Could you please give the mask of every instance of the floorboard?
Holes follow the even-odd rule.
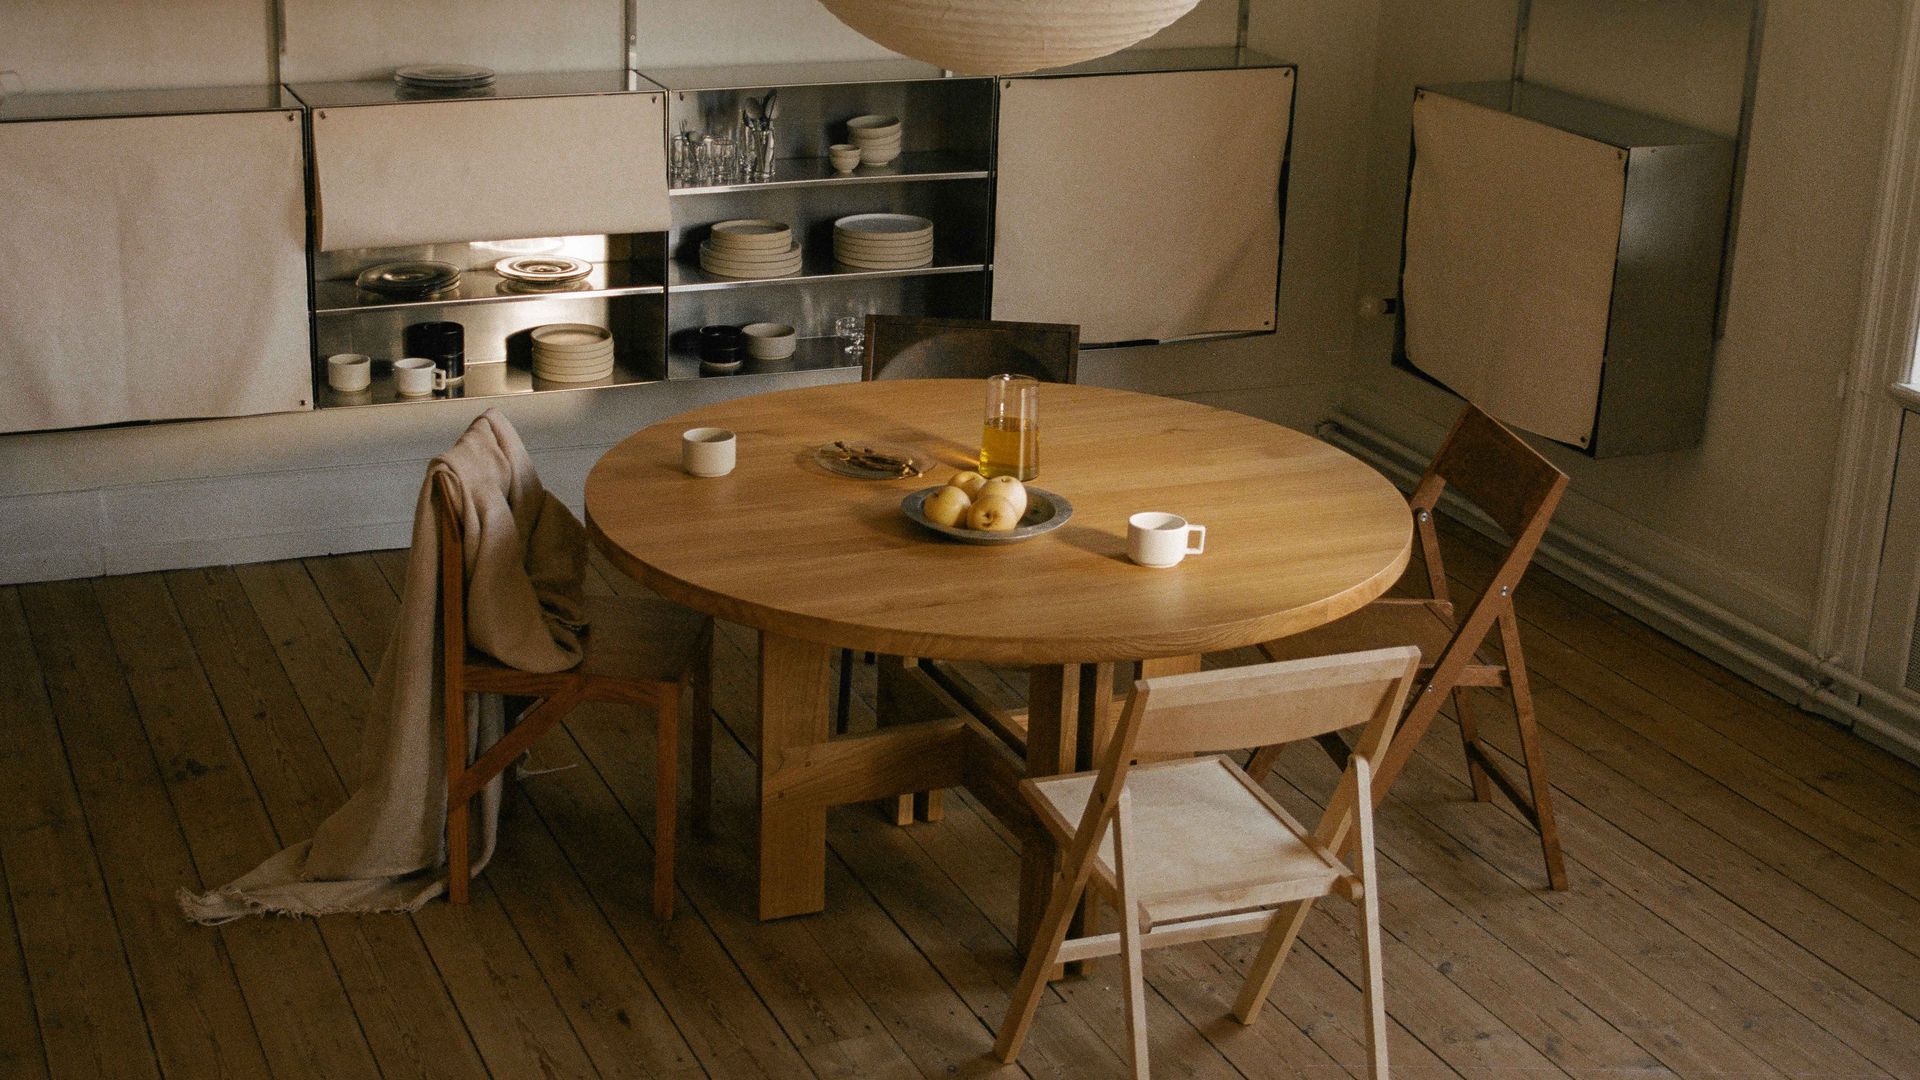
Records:
[[[830,815],[827,913],[763,924],[752,915],[756,644],[751,631],[723,625],[716,674],[716,814],[711,836],[682,836],[678,918],[651,919],[652,721],[624,709],[590,706],[536,751],[537,772],[509,788],[498,853],[463,910],[436,901],[414,915],[254,920],[208,929],[180,920],[172,892],[219,883],[311,832],[353,784],[363,716],[405,581],[405,553],[387,552],[0,589],[0,778],[14,805],[0,820],[0,1076],[1114,1077],[1126,1072],[1116,964],[1104,960],[1047,992],[1021,1063],[1004,1067],[986,1054],[1018,971],[1012,945],[1019,857],[1009,834],[963,793],[950,794],[942,822],[895,828],[876,807],[844,807]],[[1384,947],[1395,1074],[1406,1077],[1520,1078],[1920,1077],[1920,770],[1779,701],[1556,578],[1536,570],[1518,597],[1573,888],[1545,891],[1534,835],[1511,805],[1472,802],[1456,729],[1436,724],[1380,814]],[[1353,913],[1335,900],[1312,917],[1259,1022],[1243,1028],[1226,1016],[1254,943],[1214,941],[1149,954],[1151,1036],[1157,1077],[1343,1077],[1364,1075]],[[1324,755],[1289,751],[1268,786],[1298,814],[1314,816],[1336,777]],[[1491,548],[1452,525],[1443,531],[1456,588],[1467,596],[1492,567]],[[1511,716],[1483,693],[1475,697],[1490,752],[1513,762]],[[872,726],[872,666],[855,664],[853,728]],[[597,559],[588,586],[603,593],[641,591]],[[1024,692],[1020,673],[979,673],[1011,704]]]

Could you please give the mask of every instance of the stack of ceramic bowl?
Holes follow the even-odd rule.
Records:
[[[911,215],[888,213],[871,213],[840,218],[834,224],[834,249],[836,262],[848,267],[869,270],[909,269],[929,265],[933,258],[933,223],[927,219]]]
[[[847,122],[850,144],[859,148],[861,165],[879,166],[891,163],[901,152],[902,123],[898,117],[869,114],[855,117]]]
[[[712,275],[733,278],[766,278],[792,275],[801,269],[802,259],[800,249],[788,225],[776,221],[760,219],[742,219],[719,222],[711,227],[710,238],[700,246],[699,257],[701,268]]]
[[[570,383],[592,382],[611,376],[614,364],[614,344],[610,330],[589,324],[559,323],[536,327],[531,332],[534,377],[542,381]]]

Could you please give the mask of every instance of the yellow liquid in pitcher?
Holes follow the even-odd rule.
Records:
[[[1036,478],[1038,470],[1038,425],[1027,423],[1016,417],[997,417],[987,421],[983,429],[980,457],[979,472],[990,478],[1003,475],[1012,476],[1024,482]]]

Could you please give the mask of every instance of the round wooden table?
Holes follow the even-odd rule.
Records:
[[[1385,478],[1356,459],[1308,435],[1244,415],[1168,398],[1085,386],[1047,385],[1040,392],[1040,470],[1034,485],[1063,495],[1075,507],[1071,521],[1049,534],[1011,546],[976,546],[939,538],[902,516],[900,498],[974,464],[985,392],[977,380],[907,380],[829,385],[738,399],[693,410],[643,429],[606,453],[586,480],[588,526],[598,545],[617,566],[671,600],[761,631],[761,913],[764,918],[819,910],[824,904],[825,811],[833,805],[965,783],[1002,816],[1025,812],[1008,779],[1073,769],[1075,732],[1106,710],[1108,694],[1087,692],[1112,662],[1143,660],[1153,674],[1197,669],[1199,653],[1251,645],[1323,625],[1375,599],[1397,579],[1409,559],[1412,531],[1406,500]],[[835,649],[1033,667],[1026,760],[1011,767],[967,720],[911,725],[830,739],[827,690]],[[815,447],[838,440],[903,444],[928,452],[941,464],[921,479],[870,482],[836,475],[813,461]],[[1125,559],[1127,517],[1142,510],[1171,511],[1208,527],[1206,551],[1171,569],[1145,569]],[[698,425],[730,428],[738,434],[737,469],[722,479],[693,478],[680,470],[680,434]],[[1044,863],[1035,858],[1028,889],[1044,900]]]

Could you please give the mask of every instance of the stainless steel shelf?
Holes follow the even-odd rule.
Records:
[[[585,390],[658,381],[655,377],[633,366],[626,357],[617,357],[613,374],[605,379],[583,383],[564,383],[536,380],[528,368],[500,361],[467,364],[465,382],[452,394],[442,392],[427,396],[403,397],[395,389],[390,364],[376,363],[374,377],[368,390],[355,393],[342,393],[334,390],[322,379],[318,388],[317,407],[322,409],[384,405],[420,404],[457,399],[480,399],[577,390]]]
[[[799,338],[794,356],[784,360],[768,361],[746,358],[738,370],[728,373],[702,373],[700,358],[694,353],[674,352],[668,356],[668,371],[670,380],[729,378],[842,368],[858,368],[861,363],[858,354],[850,355],[845,352],[841,340],[836,337]]]
[[[301,82],[287,87],[303,102],[313,109],[428,102],[593,95],[630,92],[659,93],[663,88],[628,70],[610,70],[498,75],[493,85],[473,90],[442,92],[405,86],[391,78],[328,82]]]
[[[0,105],[0,123],[53,120],[298,110],[301,103],[279,86],[257,85],[253,86],[201,87],[155,90],[24,93],[9,94]]]
[[[320,316],[333,316],[387,310],[564,299],[585,299],[662,293],[663,286],[649,267],[630,262],[597,264],[584,280],[584,288],[524,292],[508,287],[513,284],[487,268],[464,271],[459,287],[432,297],[413,300],[398,300],[362,290],[349,280],[321,280],[315,286],[315,313]]]
[[[766,181],[676,187],[669,194],[676,197],[749,192],[763,190],[812,186],[984,179],[991,176],[983,154],[940,151],[904,153],[886,166],[859,166],[851,174],[841,174],[832,169],[830,160],[821,158],[782,159],[777,163],[775,179]]]
[[[652,82],[673,91],[688,91],[806,86],[837,86],[872,83],[962,80],[984,77],[948,76],[937,66],[919,61],[902,60],[840,61],[780,64],[670,67],[651,68],[640,74]]]
[[[851,280],[913,277],[984,272],[988,267],[983,263],[941,264],[902,270],[865,270],[841,267],[828,255],[807,254],[801,272],[790,276],[746,279],[714,276],[694,265],[675,262],[669,265],[668,292],[687,292],[717,290],[753,286],[817,283],[826,280]]]

